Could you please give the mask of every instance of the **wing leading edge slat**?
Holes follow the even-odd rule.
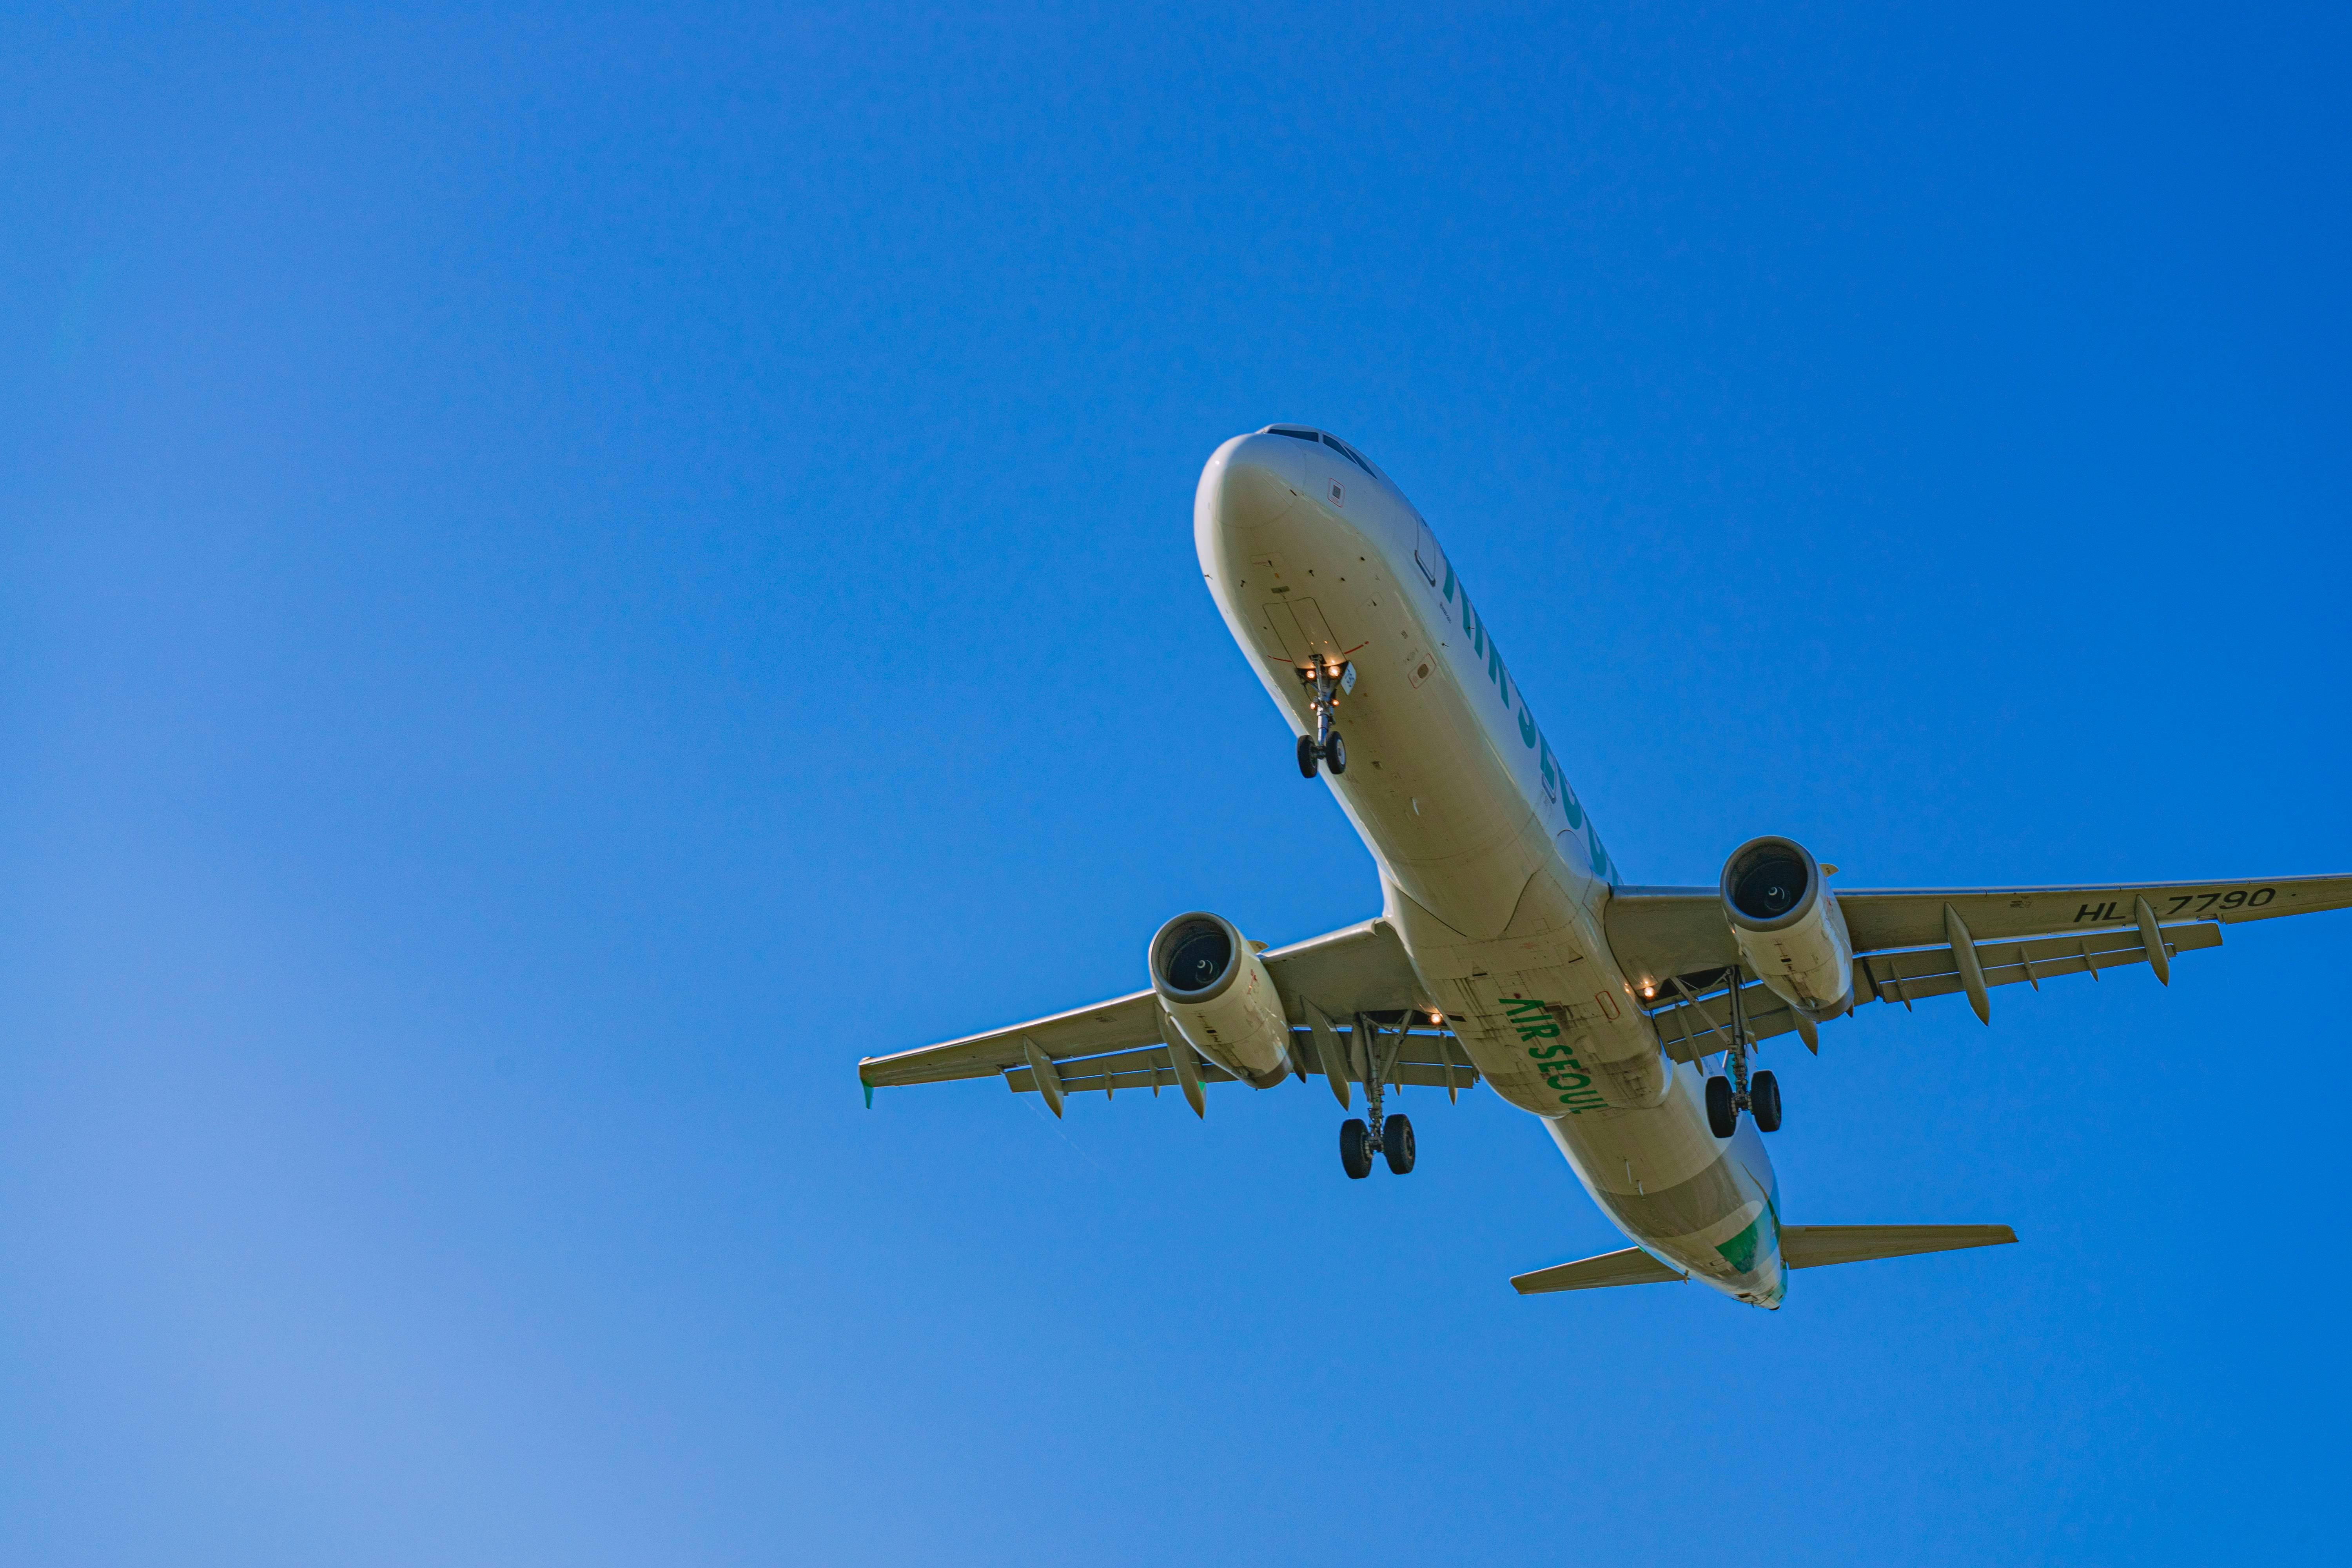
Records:
[[[2238,922],[2352,908],[2352,876],[2318,876],[2167,884],[1944,889],[1837,889],[1837,900],[1857,954],[1940,945],[1947,941],[1944,910],[1950,905],[1978,943],[2136,929],[2139,901],[2146,900],[2158,923]],[[1716,888],[1631,887],[1614,892],[1603,912],[1605,929],[1613,954],[1635,984],[1663,984],[1671,976],[1719,969],[1738,963],[1738,954]]]

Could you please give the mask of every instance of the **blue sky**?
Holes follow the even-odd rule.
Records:
[[[1532,1122],[1486,1096],[1414,1099],[1420,1171],[1345,1182],[1321,1088],[1075,1104],[1061,1124],[990,1082],[859,1098],[854,1060],[1133,989],[1158,922],[1202,905],[1282,942],[1372,913],[1372,868],[1221,627],[1192,557],[1192,485],[1221,438],[1278,418],[1335,427],[1393,473],[1439,530],[1629,877],[1700,884],[1752,833],[1794,834],[1862,886],[2063,882],[2352,869],[2344,802],[2347,456],[2345,28],[2324,7],[1363,8],[271,11],[40,7],[0,19],[0,1559],[25,1563],[1339,1563],[1352,1561],[2200,1562],[2332,1552],[2346,1442],[2335,1041],[2352,914],[2242,927],[2175,970],[1999,995],[1990,1031],[1956,1001],[1854,1019],[1789,1060],[1776,1156],[1791,1221],[2005,1221],[2020,1247],[1802,1275],[1777,1316],[1673,1287],[1521,1301],[1507,1275],[1620,1245]]]

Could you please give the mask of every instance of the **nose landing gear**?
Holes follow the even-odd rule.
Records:
[[[1334,722],[1335,709],[1342,695],[1351,691],[1357,676],[1351,661],[1331,669],[1320,664],[1300,670],[1301,681],[1310,689],[1310,701],[1315,720],[1315,732],[1310,736],[1301,736],[1297,743],[1297,762],[1303,777],[1313,778],[1318,760],[1333,776],[1343,775],[1347,765],[1345,744]]]

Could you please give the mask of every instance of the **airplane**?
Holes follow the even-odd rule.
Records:
[[[1442,1086],[1451,1100],[1479,1082],[1541,1121],[1578,1180],[1633,1247],[1516,1276],[1521,1295],[1690,1279],[1761,1309],[1781,1306],[1790,1269],[2014,1242],[2005,1225],[1804,1226],[1786,1224],[1765,1139],[1783,1120],[1777,1075],[1754,1064],[1761,1043],[1792,1032],[1817,1054],[1821,1029],[1867,1004],[1914,1005],[1958,994],[1989,1025],[1991,990],[2145,963],[2166,984],[2174,957],[2220,945],[2221,925],[2352,906],[2352,876],[2163,884],[1895,890],[1832,889],[1837,869],[1785,836],[1759,836],[1733,849],[1712,888],[1629,885],[1572,785],[1455,567],[1404,492],[1353,446],[1319,427],[1276,424],[1221,444],[1196,487],[1193,533],[1202,571],[1229,632],[1294,730],[1299,773],[1325,781],[1377,864],[1384,900],[1378,918],[1275,950],[1206,910],[1176,914],[1146,943],[1148,989],[1054,1016],[858,1063],[868,1108],[876,1088],[999,1076],[1060,1116],[1070,1095],[1173,1086],[1203,1116],[1207,1084],[1325,1080],[1344,1111],[1360,1086],[1365,1113],[1341,1122],[1340,1162],[1349,1179],[1415,1168],[1411,1121],[1384,1110],[1391,1089]]]

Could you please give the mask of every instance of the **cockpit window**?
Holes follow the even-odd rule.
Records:
[[[1380,478],[1378,471],[1360,454],[1343,441],[1327,433],[1306,427],[1270,426],[1259,433],[1279,435],[1314,444],[1318,442],[1328,447],[1372,478]]]
[[[1326,432],[1321,437],[1322,441],[1353,463],[1370,476],[1377,477],[1369,463],[1346,444]]]

